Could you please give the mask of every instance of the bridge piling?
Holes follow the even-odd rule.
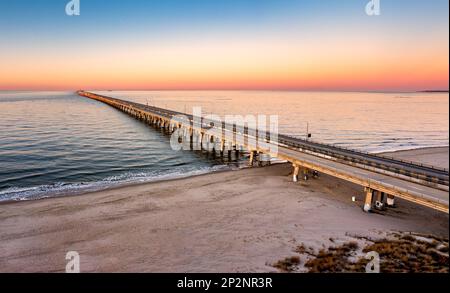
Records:
[[[367,212],[371,212],[373,205],[373,196],[374,190],[368,187],[365,188],[366,195],[364,207],[364,211]]]
[[[395,196],[391,195],[387,195],[387,206],[390,207],[395,207]]]
[[[251,151],[250,154],[249,162],[249,166],[253,167],[255,160],[256,155],[256,151]]]
[[[225,149],[225,140],[221,139],[220,152],[221,157],[225,156],[224,155]]]
[[[302,168],[302,172],[304,181],[308,181],[309,179],[309,169],[307,168]]]
[[[375,194],[376,192],[376,209],[381,210],[385,209],[384,208],[384,193],[380,191],[376,191]]]
[[[293,164],[294,171],[293,172],[293,181],[294,183],[298,182],[298,178],[300,170],[300,166],[299,166],[295,164]]]

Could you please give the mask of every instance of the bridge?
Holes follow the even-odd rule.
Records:
[[[144,122],[153,126],[165,129],[176,138],[176,142],[191,147],[195,145],[203,149],[215,151],[219,150],[221,154],[246,150],[250,154],[249,165],[253,165],[261,160],[264,155],[276,158],[290,162],[293,167],[293,181],[297,182],[301,176],[305,180],[319,172],[351,182],[361,186],[365,193],[364,211],[369,212],[375,208],[382,209],[395,205],[395,199],[399,198],[449,214],[449,170],[418,163],[399,160],[387,156],[371,154],[320,143],[310,141],[268,131],[264,132],[241,125],[228,125],[224,122],[214,121],[184,113],[105,96],[85,91],[77,91],[78,95],[107,104]]]

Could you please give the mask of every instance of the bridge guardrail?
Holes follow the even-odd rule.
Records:
[[[327,144],[320,142],[319,142],[312,140],[305,140],[304,138],[300,138],[292,135],[283,135],[293,139],[300,140],[304,142],[310,143],[327,146],[348,151],[357,154],[363,154],[367,156],[375,157],[383,159],[388,159],[393,161],[400,162],[414,166],[418,166],[427,168],[432,169],[438,171],[442,171],[448,173],[450,169],[437,167],[429,164],[420,163],[420,162],[409,161],[401,159],[396,158],[382,154],[370,153],[366,151],[358,150],[341,146],[334,144]]]

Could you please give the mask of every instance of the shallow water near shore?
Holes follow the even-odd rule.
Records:
[[[0,201],[35,199],[97,190],[119,185],[184,177],[239,167],[240,163],[235,159],[228,161],[202,153],[186,151],[176,152],[170,148],[168,136],[106,105],[66,92],[0,92]],[[414,94],[323,93],[253,91],[245,92],[223,91],[153,92],[99,92],[106,95],[150,104],[183,112],[191,112],[193,106],[201,106],[205,114],[232,115],[260,114],[279,115],[280,133],[303,137],[308,123],[315,140],[370,152],[378,152],[448,145],[448,94],[418,93]]]

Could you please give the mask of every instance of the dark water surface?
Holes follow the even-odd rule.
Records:
[[[0,93],[0,201],[9,200],[31,199],[75,193],[82,191],[96,190],[119,184],[151,181],[181,177],[209,172],[227,167],[220,160],[207,157],[202,153],[185,151],[178,152],[171,149],[169,142],[169,136],[134,119],[129,116],[101,103],[77,96],[72,93]]]

